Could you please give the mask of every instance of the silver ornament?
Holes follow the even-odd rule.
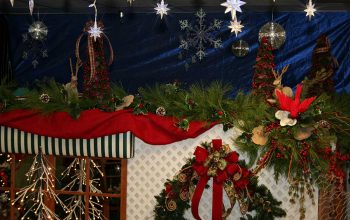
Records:
[[[284,29],[280,24],[274,22],[270,22],[262,26],[262,27],[259,32],[259,39],[260,43],[263,37],[267,37],[273,49],[277,49],[281,47],[285,42],[286,38],[286,33]]]
[[[46,25],[43,22],[39,21],[34,21],[36,22],[32,23],[28,29],[28,32],[33,39],[41,41],[45,39],[46,38],[48,33],[48,29]]]
[[[249,52],[249,45],[246,41],[242,40],[239,40],[233,43],[231,48],[233,53],[236,57],[242,57],[246,56]]]

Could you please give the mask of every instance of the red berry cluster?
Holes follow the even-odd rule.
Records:
[[[301,148],[299,152],[300,156],[299,164],[304,174],[309,174],[310,172],[310,167],[309,169],[310,164],[309,163],[310,150],[311,146],[306,142],[304,140],[301,144]]]
[[[273,122],[275,123],[271,123],[266,126],[265,131],[267,133],[273,130],[274,129],[276,129],[280,127],[280,125],[281,124],[277,123]]]

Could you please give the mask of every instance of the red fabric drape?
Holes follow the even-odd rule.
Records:
[[[201,134],[214,125],[213,123],[209,126],[203,122],[191,122],[189,131],[185,131],[173,125],[178,121],[171,117],[164,117],[155,115],[150,113],[146,115],[134,115],[132,110],[122,110],[115,112],[105,112],[95,109],[93,110],[87,110],[82,112],[79,119],[73,119],[67,112],[56,112],[48,115],[44,115],[30,110],[16,110],[0,114],[0,125],[15,128],[23,131],[45,136],[60,138],[85,138],[87,139],[99,137],[130,131],[145,142],[150,144],[157,145],[168,144],[190,138],[194,138]]]

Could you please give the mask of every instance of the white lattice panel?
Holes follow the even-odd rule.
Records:
[[[135,150],[135,158],[128,160],[128,173],[127,204],[127,220],[140,220],[153,219],[153,209],[156,203],[154,196],[159,194],[162,189],[166,179],[171,179],[176,172],[183,166],[187,158],[192,157],[195,147],[202,142],[211,140],[217,138],[221,138],[226,143],[232,145],[232,139],[233,131],[224,132],[221,125],[218,125],[201,135],[195,139],[190,139],[168,145],[160,146],[147,145],[136,137]],[[299,219],[299,204],[293,205],[289,204],[288,187],[286,181],[282,180],[276,184],[270,171],[261,172],[260,183],[265,184],[272,192],[274,196],[283,202],[283,208],[288,212],[286,219],[290,220]],[[211,192],[208,188],[204,193],[200,205],[200,214],[203,220],[211,220]],[[313,206],[309,200],[306,200],[306,220],[317,220],[317,205]],[[235,209],[228,219],[232,220],[239,219],[238,209]],[[186,214],[187,219],[193,219],[189,210]],[[246,159],[241,155],[240,159]]]

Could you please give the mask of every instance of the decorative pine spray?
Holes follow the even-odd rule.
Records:
[[[264,37],[261,42],[260,48],[258,49],[258,53],[256,59],[256,64],[254,67],[254,73],[252,85],[253,90],[252,92],[254,95],[265,96],[266,99],[272,98],[275,87],[273,83],[275,79],[273,72],[273,68],[275,68],[273,49],[271,45],[266,37]]]

